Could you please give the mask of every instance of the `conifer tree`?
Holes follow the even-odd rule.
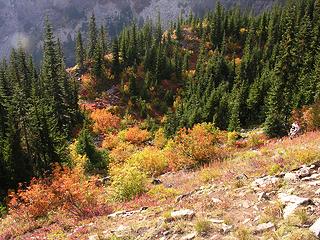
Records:
[[[112,56],[113,54],[112,67],[112,71],[116,80],[120,79],[119,78],[119,74],[121,69],[119,68],[121,67],[120,65],[119,52],[118,39],[115,39],[113,45]]]
[[[78,31],[76,41],[76,62],[81,70],[82,68],[83,70],[84,64],[85,54],[83,42],[82,37],[82,35],[80,31]]]
[[[105,28],[102,24],[100,28],[99,39],[99,43],[102,54],[105,54],[107,52],[108,46],[108,36]]]
[[[96,50],[96,49],[98,42],[98,32],[96,24],[96,19],[94,13],[92,13],[89,24],[89,36],[88,49],[88,53],[87,57],[90,59],[92,59]]]

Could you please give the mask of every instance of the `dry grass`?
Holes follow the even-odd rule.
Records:
[[[205,219],[197,219],[194,226],[195,230],[196,231],[198,235],[204,236],[208,234],[211,229],[212,226],[211,222]]]

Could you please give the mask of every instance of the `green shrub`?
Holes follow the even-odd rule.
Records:
[[[4,217],[7,213],[7,208],[3,203],[2,205],[0,201],[0,218]]]

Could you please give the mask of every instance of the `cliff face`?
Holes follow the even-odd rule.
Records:
[[[164,22],[175,18],[179,15],[181,11],[187,13],[191,10],[198,14],[202,14],[215,6],[217,0],[89,0],[5,0],[0,0],[0,56],[8,56],[11,48],[17,46],[19,42],[39,59],[44,18],[48,15],[55,28],[56,33],[64,45],[64,48],[68,56],[72,54],[74,46],[73,40],[77,30],[87,30],[87,20],[94,10],[97,18],[98,24],[104,24],[108,27],[110,35],[114,35],[122,29],[122,27],[130,22],[132,18],[136,18],[140,23],[149,18],[155,19],[158,11],[161,13],[161,17]],[[275,2],[268,0],[222,0],[221,3],[227,7],[237,4],[244,8],[251,8],[258,12],[271,6]],[[69,58],[68,63],[73,59]]]

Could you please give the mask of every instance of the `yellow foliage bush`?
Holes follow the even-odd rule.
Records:
[[[116,129],[120,127],[120,118],[116,116],[111,113],[106,109],[95,109],[91,114],[91,118],[92,118],[94,122],[93,130],[97,133],[105,133],[113,129]]]
[[[249,147],[256,147],[260,145],[263,145],[265,142],[267,138],[265,134],[261,131],[252,131],[248,133],[248,135],[247,142]]]
[[[236,142],[239,135],[237,135],[239,134],[235,131],[231,132],[228,132],[227,137],[228,138],[227,141],[228,145],[232,145],[231,146],[235,145]]]
[[[131,156],[131,158],[127,161],[131,164],[135,166],[139,169],[145,173],[150,176],[156,176],[160,175],[165,172],[168,166],[168,163],[165,154],[160,150],[154,147],[147,147],[142,150],[142,151],[138,152]]]
[[[156,186],[155,186],[151,189],[148,191],[148,195],[149,195],[161,201],[163,201],[174,198],[180,194],[181,194],[179,191],[173,188],[167,188],[163,185],[158,185]]]
[[[161,128],[155,133],[154,141],[154,145],[159,148],[163,148],[166,145],[167,141],[166,137],[165,136],[164,130],[165,129]]]
[[[136,152],[137,148],[132,144],[125,142],[120,142],[117,146],[110,151],[111,164],[121,164],[125,162],[128,158]]]
[[[124,165],[111,168],[110,172],[111,180],[111,188],[114,192],[114,198],[121,201],[130,200],[146,191],[146,187],[147,179],[146,175],[142,172],[135,166],[128,164],[124,164]]]
[[[283,158],[287,161],[295,165],[295,166],[292,167],[297,167],[303,164],[310,164],[320,159],[320,152],[318,148],[317,147],[313,148],[306,148],[292,149],[288,149],[284,154]]]
[[[71,162],[74,167],[82,169],[85,169],[85,167],[88,162],[89,161],[87,156],[85,155],[81,155],[77,153],[76,147],[78,142],[76,141],[75,141],[69,146],[69,150],[70,158]]]
[[[125,140],[133,144],[141,144],[145,142],[150,139],[151,135],[150,134],[147,130],[143,130],[136,126],[135,127],[129,128],[125,133]]]

